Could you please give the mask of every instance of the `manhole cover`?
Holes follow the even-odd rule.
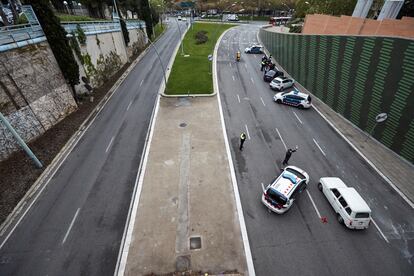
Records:
[[[188,125],[185,123],[180,123],[180,125],[178,126],[182,127],[186,127]]]
[[[201,237],[191,237],[190,240],[190,250],[199,249],[200,249],[202,245],[201,244]]]
[[[185,271],[189,270],[190,266],[190,256],[178,256],[176,260],[176,270],[179,271]]]

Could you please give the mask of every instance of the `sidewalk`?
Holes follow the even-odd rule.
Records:
[[[247,267],[240,227],[238,219],[235,200],[220,118],[217,97],[182,98],[161,98],[151,143],[137,212],[124,275],[166,274],[178,271],[198,271],[211,274],[231,273],[239,273],[247,275]],[[197,241],[190,242],[191,237],[201,237],[201,248],[196,249],[189,248],[197,245]]]

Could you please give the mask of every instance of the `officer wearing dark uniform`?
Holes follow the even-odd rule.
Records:
[[[240,150],[244,149],[243,148],[243,145],[246,139],[246,135],[243,131],[240,136]]]
[[[285,158],[282,164],[284,165],[288,165],[288,162],[293,152],[296,152],[298,148],[297,144],[295,148],[296,149],[291,149],[289,148],[286,153]]]

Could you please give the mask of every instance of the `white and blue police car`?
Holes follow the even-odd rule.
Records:
[[[284,92],[282,92],[275,94],[273,98],[276,103],[281,103],[289,105],[298,107],[299,108],[306,108],[306,109],[311,107],[311,99],[310,95],[300,92],[299,91],[295,89],[295,90]]]
[[[263,192],[261,201],[269,210],[274,212],[278,214],[283,214],[289,210],[299,194],[301,194],[306,188],[309,182],[309,175],[303,170],[297,167],[293,166],[287,166],[283,171],[279,177],[278,177],[270,184],[265,188],[263,184],[262,185]]]

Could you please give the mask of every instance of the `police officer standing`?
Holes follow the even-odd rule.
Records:
[[[246,139],[246,135],[243,131],[240,136],[240,148],[238,149],[243,150],[243,145]]]
[[[293,152],[296,152],[298,148],[297,144],[295,148],[296,149],[291,149],[289,148],[286,153],[285,158],[282,164],[284,165],[288,165],[288,162]]]

